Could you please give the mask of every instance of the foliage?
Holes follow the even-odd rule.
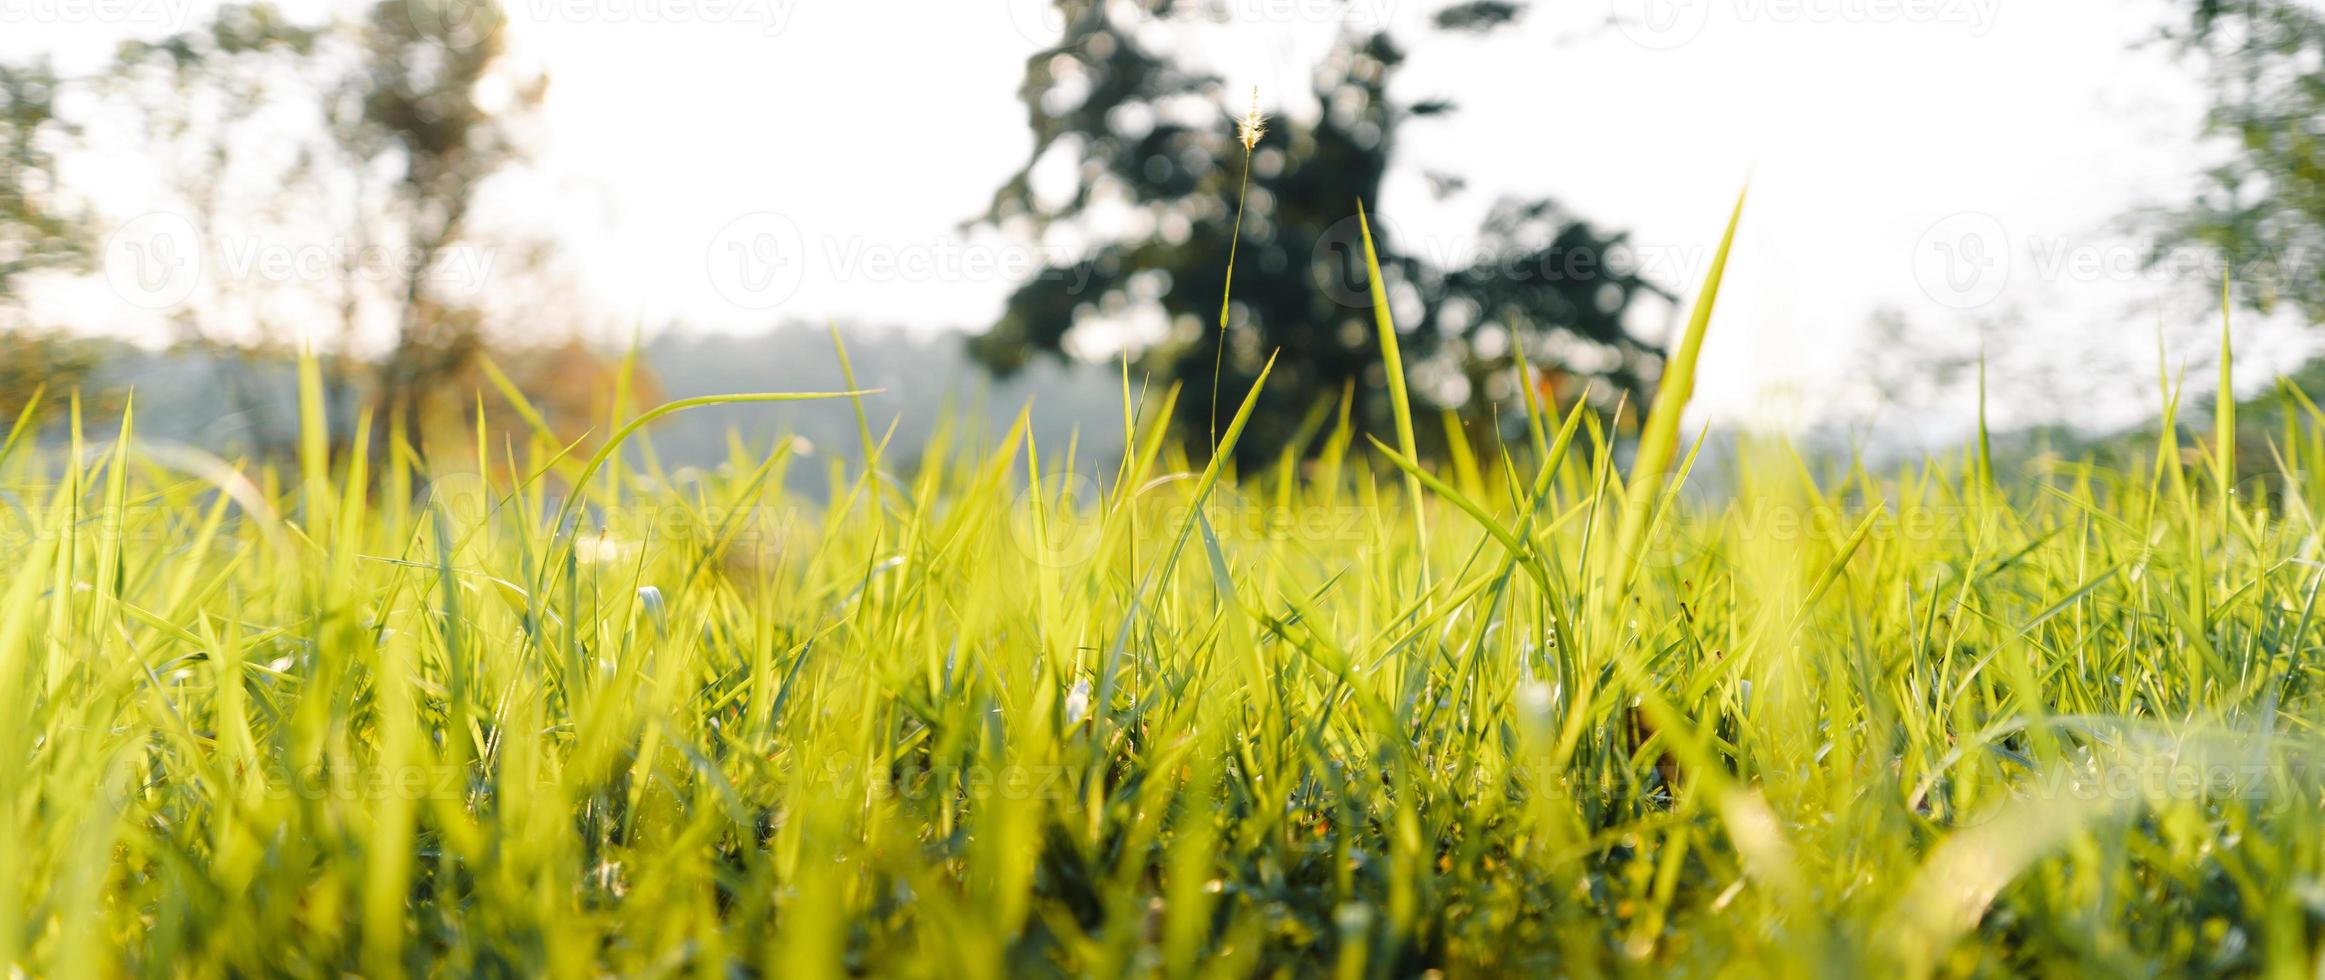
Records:
[[[20,277],[38,269],[68,266],[80,260],[85,250],[76,216],[66,212],[56,197],[56,141],[69,129],[54,114],[60,82],[48,64],[39,61],[18,65],[0,64],[0,317],[6,316]],[[0,328],[24,325],[0,318]]]
[[[125,45],[105,89],[110,109],[135,113],[149,139],[140,155],[163,163],[172,180],[168,199],[188,211],[212,269],[224,268],[228,237],[319,243],[333,252],[389,256],[386,268],[303,283],[303,305],[282,306],[271,284],[225,282],[175,312],[187,338],[223,350],[253,351],[295,329],[304,338],[336,327],[346,390],[368,381],[376,447],[392,422],[419,439],[436,415],[465,406],[433,404],[431,391],[474,368],[473,360],[487,346],[479,304],[440,286],[438,273],[454,248],[483,249],[470,215],[486,184],[524,159],[519,129],[544,92],[545,80],[506,64],[506,24],[495,3],[381,0],[358,20],[309,25],[286,17],[269,3],[231,4],[186,32]],[[364,372],[355,352],[382,335],[389,341],[375,372]]]
[[[2196,200],[2173,216],[2163,243],[2168,247],[2201,246],[2225,256],[2244,301],[2266,311],[2283,304],[2311,321],[2325,321],[2325,124],[2325,13],[2304,0],[2197,0],[2186,7],[2187,21],[2166,34],[2184,51],[2201,60],[2212,98],[2207,127],[2223,139],[2227,157],[2208,172]]]
[[[0,413],[11,419],[37,404],[36,393],[49,385],[60,391],[70,390],[85,380],[93,364],[77,345],[40,329],[21,315],[19,281],[30,272],[76,266],[85,258],[86,246],[78,216],[67,213],[56,197],[55,140],[68,129],[54,114],[59,80],[45,63],[0,66]]]
[[[71,129],[55,116],[59,80],[45,62],[16,65],[0,63],[0,414],[12,420],[37,404],[36,394],[46,388],[61,392],[74,389],[87,378],[93,365],[82,346],[43,330],[21,314],[20,279],[33,272],[74,267],[86,258],[85,234],[78,215],[69,212],[57,198],[56,142]]]
[[[1385,401],[1382,352],[1368,324],[1370,305],[1358,245],[1358,205],[1376,204],[1395,151],[1421,121],[1449,117],[1455,106],[1442,98],[1400,102],[1390,89],[1406,57],[1404,42],[1385,29],[1349,30],[1319,70],[1313,92],[1316,118],[1274,118],[1254,150],[1238,141],[1241,94],[1222,96],[1220,82],[1158,44],[1156,29],[1191,6],[1166,0],[1130,4],[1058,0],[1064,34],[1029,59],[1021,93],[1035,142],[1026,166],[999,190],[983,220],[1033,235],[1076,221],[1100,241],[1075,263],[1047,268],[1013,293],[999,322],[972,346],[986,364],[1009,371],[1037,354],[1068,352],[1076,327],[1151,303],[1168,319],[1168,334],[1142,351],[1146,368],[1185,387],[1178,428],[1190,445],[1212,443],[1221,409],[1247,393],[1271,352],[1279,363],[1243,449],[1245,463],[1261,462],[1313,433],[1314,413],[1353,393],[1352,417],[1361,431],[1385,434],[1393,411]],[[1624,393],[1639,400],[1658,362],[1655,347],[1627,328],[1644,301],[1665,296],[1626,259],[1625,240],[1546,200],[1502,200],[1475,234],[1435,249],[1400,240],[1374,216],[1381,261],[1400,303],[1413,307],[1402,323],[1419,412],[1460,412],[1484,441],[1515,434],[1526,381],[1512,370],[1518,355],[1577,378],[1605,378],[1595,393],[1609,406]],[[1446,7],[1432,21],[1438,33],[1483,34],[1515,20],[1521,7],[1488,1]],[[1052,201],[1036,191],[1035,173],[1053,160],[1073,175],[1071,195]],[[1459,192],[1457,175],[1431,174],[1443,194]],[[1228,319],[1221,330],[1220,296],[1231,291]]]
[[[389,205],[411,248],[433,257],[464,239],[475,199],[486,181],[524,157],[512,125],[541,100],[547,81],[541,77],[508,78],[501,62],[506,42],[506,23],[495,0],[384,0],[373,8],[363,39],[362,71],[350,79],[350,96],[363,106],[340,139],[367,163],[385,156],[402,164]],[[429,292],[422,276],[408,279],[396,345],[382,371],[378,401],[384,426],[388,412],[401,412],[409,432],[422,429],[431,384],[448,373],[465,368],[481,346],[477,313]],[[497,73],[512,91],[507,107],[488,106],[478,98],[478,88]],[[374,433],[375,443],[385,439],[385,428]]]
[[[95,345],[48,331],[19,327],[0,331],[0,416],[12,420],[22,417],[37,417],[56,408],[55,401],[42,398],[48,392],[67,393],[84,387],[96,369],[99,355]]]

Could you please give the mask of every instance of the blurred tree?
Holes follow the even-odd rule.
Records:
[[[326,134],[307,131],[316,96],[335,74],[325,55],[329,33],[287,20],[268,4],[222,6],[210,21],[173,35],[122,44],[111,73],[95,85],[105,111],[131,121],[139,141],[135,154],[159,171],[155,197],[164,207],[121,224],[114,234],[140,251],[115,255],[116,241],[106,244],[106,270],[146,276],[149,256],[183,257],[188,271],[135,280],[137,284],[161,283],[163,291],[147,297],[131,286],[131,303],[163,308],[175,344],[194,349],[213,367],[220,396],[241,422],[244,446],[262,453],[287,452],[296,444],[292,420],[268,410],[268,379],[280,353],[264,343],[271,337],[268,284],[228,274],[200,274],[234,268],[230,230],[244,243],[273,232],[281,221],[327,213],[311,195],[316,160],[330,155]],[[350,313],[356,303],[350,292],[322,300]],[[307,287],[348,291],[352,284],[326,278]]]
[[[2266,311],[2286,302],[2312,322],[2325,322],[2325,11],[2309,0],[2194,0],[2186,6],[2186,19],[2164,32],[2184,53],[2200,60],[2212,92],[2207,128],[2226,138],[2228,158],[2207,172],[2195,202],[2171,215],[2157,258],[2162,261],[2176,248],[2193,245],[2225,255],[2242,301]]]
[[[12,427],[28,408],[33,408],[35,420],[55,417],[99,366],[97,356],[91,344],[48,329],[18,325],[0,329],[0,432]]]
[[[1236,135],[1240,101],[1224,94],[1219,80],[1158,49],[1156,30],[1188,6],[1171,0],[1055,0],[1064,34],[1029,59],[1020,94],[1035,138],[1028,163],[995,194],[982,222],[1037,238],[1076,218],[1099,240],[1076,264],[1050,266],[1014,292],[994,328],[970,342],[980,362],[1005,373],[1035,356],[1090,349],[1070,336],[1076,327],[1159,306],[1168,319],[1167,336],[1135,342],[1149,370],[1184,385],[1176,421],[1190,445],[1206,444],[1215,416],[1233,412],[1272,350],[1282,355],[1237,454],[1247,460],[1268,459],[1296,438],[1304,417],[1350,390],[1358,425],[1385,434],[1391,415],[1356,216],[1358,203],[1374,204],[1406,124],[1453,112],[1442,99],[1399,104],[1389,92],[1405,51],[1386,29],[1346,32],[1314,77],[1315,119],[1274,119],[1250,159],[1251,175],[1227,330],[1216,332],[1247,151]],[[1549,377],[1600,377],[1599,398],[1639,397],[1660,366],[1658,349],[1626,328],[1640,299],[1670,297],[1638,273],[1623,238],[1578,219],[1549,200],[1502,200],[1470,241],[1430,253],[1456,255],[1450,268],[1421,260],[1376,211],[1372,229],[1399,326],[1416,411],[1454,410],[1499,437],[1510,437],[1523,396],[1515,369],[1518,348]],[[1518,5],[1488,0],[1442,8],[1429,24],[1437,32],[1486,34],[1519,18]],[[1461,191],[1459,176],[1429,174],[1441,197]],[[1064,192],[1036,186],[1052,170],[1071,176]]]
[[[361,109],[340,124],[341,142],[359,162],[401,164],[382,210],[403,232],[404,244],[432,268],[437,257],[464,240],[475,201],[487,181],[524,157],[515,131],[516,119],[538,107],[547,87],[544,75],[510,76],[502,64],[507,24],[495,0],[385,0],[374,7],[363,40],[364,55],[344,94]],[[480,313],[473,306],[430,292],[425,275],[407,276],[395,344],[380,372],[373,446],[384,448],[392,417],[400,413],[404,429],[416,440],[426,431],[430,393],[436,382],[467,368],[482,346]],[[494,105],[481,97],[489,79],[503,94]]]
[[[517,130],[545,93],[546,79],[505,63],[505,19],[491,0],[380,0],[361,20],[310,27],[288,20],[267,3],[227,5],[208,22],[174,36],[124,45],[111,90],[117,105],[136,110],[153,160],[161,161],[176,184],[170,196],[187,212],[210,270],[249,269],[248,242],[227,242],[228,230],[320,252],[329,271],[291,283],[211,274],[204,299],[179,306],[174,315],[194,341],[215,347],[230,335],[272,337],[270,318],[286,316],[278,295],[288,284],[305,294],[287,316],[305,318],[318,306],[337,313],[341,335],[337,363],[343,402],[368,373],[374,454],[388,451],[387,433],[399,424],[412,440],[423,440],[436,409],[465,410],[468,396],[453,391],[484,345],[477,298],[448,288],[447,264],[463,260],[485,269],[470,217],[488,182],[524,159]],[[374,363],[357,357],[367,334],[387,334],[386,352]]]
[[[19,278],[37,270],[73,265],[85,258],[86,250],[81,223],[66,212],[56,196],[56,142],[70,131],[54,112],[60,82],[45,60],[23,65],[0,64],[0,327],[20,327],[17,293]]]
[[[71,133],[54,109],[61,83],[45,60],[21,65],[0,64],[0,426],[12,424],[42,388],[57,396],[78,386],[94,366],[85,348],[42,328],[25,314],[20,291],[22,278],[37,271],[75,267],[84,261],[87,253],[84,224],[58,200],[55,155],[58,141]],[[44,409],[64,403],[52,396],[43,400]]]

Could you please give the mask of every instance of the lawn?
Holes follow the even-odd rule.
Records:
[[[740,444],[716,470],[663,472],[646,452],[654,421],[713,399],[620,413],[577,446],[536,424],[421,453],[331,446],[316,365],[305,364],[306,442],[297,460],[237,463],[136,440],[133,422],[45,447],[20,424],[1,457],[0,679],[0,959],[32,975],[323,973],[541,975],[1509,974],[2314,974],[2325,920],[2325,707],[2316,684],[2325,416],[2289,414],[2264,460],[2234,459],[2233,412],[2185,445],[2167,416],[2143,462],[2113,470],[2065,459],[1998,471],[1978,445],[1883,471],[1747,440],[1709,495],[1680,493],[1697,460],[1678,420],[1718,286],[1714,271],[1648,416],[1623,432],[1578,406],[1528,405],[1524,436],[1488,451],[1414,464],[1413,418],[1378,443],[1338,423],[1279,465],[1236,472],[1169,439],[1172,392],[1122,379],[1125,459],[1090,460],[1012,431],[951,431],[917,447],[882,440],[876,401],[839,376],[828,394],[861,412],[863,445],[847,458]],[[821,503],[783,491],[794,470],[829,478]],[[1222,449],[1241,432],[1250,404],[1221,406]]]

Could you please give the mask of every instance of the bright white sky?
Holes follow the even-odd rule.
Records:
[[[1416,45],[1399,94],[1454,97],[1461,113],[1412,127],[1378,213],[1418,248],[1454,254],[1494,196],[1550,194],[1598,222],[1626,229],[1672,284],[1692,292],[1736,192],[1750,176],[1753,196],[1710,339],[1698,400],[1702,418],[1784,425],[1854,409],[1842,395],[1876,307],[1896,307],[1929,344],[1973,351],[1981,323],[2032,370],[2049,369],[2046,396],[2115,418],[2152,406],[2158,329],[2195,378],[2208,354],[2202,283],[2139,273],[2116,229],[2133,208],[2181,200],[2210,153],[2196,142],[2202,104],[2192,71],[2159,47],[2135,50],[2168,10],[2153,0],[1611,0],[1539,2],[1521,27],[1480,40],[1438,37]],[[1031,146],[1014,89],[1045,25],[1039,0],[724,0],[723,14],[697,0],[511,0],[519,51],[551,74],[543,168],[559,189],[561,226],[599,301],[641,323],[749,330],[784,320],[901,324],[924,330],[980,327],[995,317],[1028,244],[960,230]],[[1219,0],[1229,19],[1171,35],[1228,79],[1221,112],[1237,112],[1254,84],[1268,112],[1310,116],[1308,74],[1341,20],[1414,22],[1438,6],[1413,0]],[[204,0],[119,0],[130,12],[88,24],[83,0],[0,0],[0,56],[47,50],[77,68],[96,65],[123,28],[151,32]],[[804,260],[782,266],[772,294],[741,289],[719,261],[743,238],[796,228]],[[2291,330],[2240,330],[2242,385],[2259,385],[2310,348]],[[1466,174],[1471,190],[1448,202],[1431,199],[1423,169]],[[1956,426],[1966,405],[1881,423]]]

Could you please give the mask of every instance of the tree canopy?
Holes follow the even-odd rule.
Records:
[[[0,63],[0,312],[6,309],[20,277],[40,269],[62,267],[83,261],[86,251],[83,225],[56,198],[56,142],[70,130],[57,116],[55,104],[61,84],[46,60],[16,65]]]
[[[1016,290],[993,329],[971,342],[981,362],[1005,372],[1036,356],[1067,354],[1076,328],[1147,305],[1160,306],[1168,335],[1134,343],[1143,368],[1183,386],[1175,420],[1191,446],[1213,425],[1216,405],[1237,405],[1272,352],[1280,357],[1238,455],[1271,459],[1346,394],[1359,428],[1385,433],[1391,417],[1357,219],[1359,205],[1377,202],[1396,150],[1415,122],[1452,117],[1456,106],[1439,98],[1400,102],[1391,92],[1410,43],[1384,29],[1347,29],[1313,78],[1314,113],[1273,120],[1249,156],[1249,189],[1241,189],[1247,150],[1237,136],[1242,104],[1216,76],[1153,44],[1150,28],[1184,13],[1172,0],[1128,4],[1056,0],[1064,29],[1057,41],[1029,58],[1020,94],[1035,140],[1026,165],[997,191],[982,221],[1040,236],[1060,222],[1076,222],[1099,239],[1076,263],[1054,265]],[[1657,346],[1630,329],[1641,301],[1671,298],[1628,262],[1625,238],[1547,199],[1503,199],[1463,247],[1414,249],[1376,214],[1372,227],[1419,413],[1458,412],[1477,439],[1515,421],[1527,386],[1545,378],[1599,379],[1598,399],[1638,398],[1661,364]],[[1470,2],[1441,9],[1426,33],[1483,35],[1512,23],[1524,13],[1516,3]],[[1043,194],[1036,173],[1062,156],[1073,179],[1064,194]],[[1217,332],[1240,202],[1244,206],[1226,327]],[[1440,196],[1464,192],[1459,175],[1429,174]],[[1520,378],[1519,354],[1545,375]],[[1422,257],[1459,255],[1449,268]]]
[[[89,79],[60,80],[45,64],[0,65],[0,313],[23,308],[14,286],[24,273],[80,262],[102,242],[109,282],[131,303],[162,314],[181,343],[248,353],[294,329],[310,336],[337,328],[341,415],[352,417],[357,389],[367,389],[375,452],[386,451],[391,426],[423,440],[435,387],[468,370],[484,345],[482,300],[446,285],[448,264],[473,277],[521,263],[493,263],[467,254],[486,250],[471,215],[487,183],[524,160],[520,124],[543,97],[545,79],[508,63],[504,19],[494,0],[379,0],[354,17],[303,22],[262,1],[227,4],[175,33],[124,42],[109,70]],[[56,114],[59,91],[73,86],[132,143],[127,154],[151,166],[157,187],[144,214],[101,228],[102,221],[60,211],[56,154],[77,132]],[[294,276],[266,275],[249,261],[253,245],[327,259]],[[282,434],[263,431],[264,413],[250,407],[259,448],[282,448]],[[372,365],[358,352],[360,334],[385,339],[386,354]],[[242,384],[230,377],[220,385],[226,399],[242,399]],[[8,358],[21,363],[64,363],[45,354]],[[0,404],[22,400],[0,391]]]
[[[2225,258],[2239,294],[2249,305],[2265,310],[2287,305],[2312,322],[2325,322],[2325,11],[2303,0],[2194,0],[2166,35],[2203,65],[2211,98],[2207,128],[2225,139],[2225,158],[2208,171],[2194,201],[2173,213],[2162,243],[2167,250],[2189,244],[2213,250]]]

